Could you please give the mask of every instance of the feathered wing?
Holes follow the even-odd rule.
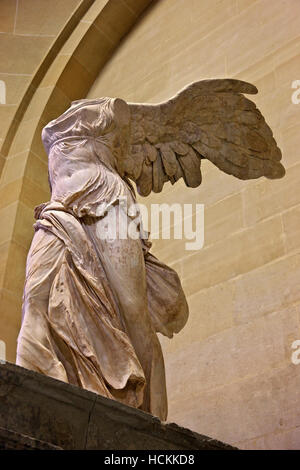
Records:
[[[188,187],[196,187],[201,184],[200,162],[202,158],[208,159],[224,172],[242,179],[251,179],[263,176],[270,178],[280,178],[286,173],[280,162],[281,152],[277,146],[271,130],[254,103],[246,98],[243,93],[256,94],[257,90],[255,86],[242,81],[231,79],[216,79],[196,82],[190,85],[166,102],[154,105],[128,103],[131,117],[130,150],[125,162],[125,174],[135,181],[140,195],[147,196],[151,191],[160,192],[167,181],[174,183],[182,177]]]

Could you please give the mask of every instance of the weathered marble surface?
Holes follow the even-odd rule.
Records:
[[[68,110],[44,128],[42,137],[49,159],[49,179],[52,193],[50,202],[40,205],[36,210],[36,232],[28,255],[23,307],[23,321],[18,341],[17,364],[147,411],[164,420],[167,416],[167,402],[164,363],[157,332],[170,338],[184,327],[188,317],[188,307],[179,278],[175,271],[156,259],[149,251],[151,247],[137,213],[129,213],[136,202],[135,193],[129,179],[134,181],[140,194],[146,197],[151,191],[160,192],[167,180],[173,184],[182,178],[188,187],[198,187],[202,180],[200,168],[201,160],[206,158],[223,171],[240,179],[251,179],[260,177],[279,178],[284,175],[280,151],[269,127],[254,103],[246,98],[243,93],[255,94],[257,90],[253,85],[238,80],[223,79],[195,82],[164,103],[153,105],[128,103],[116,97],[74,101]],[[127,228],[133,221],[136,225],[137,238],[120,236],[120,226],[112,239],[109,234],[111,213]],[[129,211],[123,209],[122,202],[125,198]]]
[[[17,434],[23,435],[25,446],[47,447],[56,446],[66,449],[130,450],[235,450],[232,447],[210,438],[180,427],[175,424],[162,424],[159,419],[147,413],[95,394],[78,387],[65,383],[9,363],[0,364],[0,426],[11,439],[16,439]],[[1,428],[0,430],[0,446],[1,444]],[[42,441],[42,443],[35,442],[34,440]]]

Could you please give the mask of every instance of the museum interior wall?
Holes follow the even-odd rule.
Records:
[[[41,141],[41,130],[50,121],[66,110],[71,101],[85,96],[100,70],[122,38],[147,6],[151,0],[126,0],[121,2],[114,0],[83,0],[79,2],[69,2],[69,10],[63,8],[60,25],[58,15],[61,7],[53,7],[52,20],[57,22],[56,34],[49,37],[46,50],[40,51],[38,45],[44,39],[33,35],[37,50],[32,67],[24,70],[32,73],[23,84],[22,93],[16,85],[19,95],[10,99],[14,84],[11,80],[19,76],[10,75],[11,70],[22,70],[19,64],[26,63],[26,54],[18,52],[21,46],[15,48],[13,60],[4,45],[1,54],[17,65],[7,68],[9,75],[2,74],[1,80],[5,79],[8,100],[15,100],[14,111],[11,117],[3,115],[3,121],[7,123],[7,132],[3,134],[3,138],[0,153],[0,210],[1,222],[0,241],[0,270],[1,338],[6,344],[6,356],[9,361],[15,361],[16,349],[16,341],[21,321],[21,308],[24,283],[26,258],[33,234],[33,207],[50,199],[47,170],[47,157]],[[45,19],[39,12],[44,0],[26,0],[27,13],[33,33],[42,30]],[[17,3],[15,25],[22,10],[23,0]],[[9,38],[13,42],[17,35],[11,32]],[[7,15],[4,10],[3,23]],[[3,105],[4,112],[9,105]],[[49,8],[45,7],[48,16]]]
[[[0,79],[6,82],[6,104],[2,104],[0,111],[1,127],[0,132],[1,144],[8,129],[10,122],[25,91],[32,79],[35,71],[69,17],[79,4],[81,0],[66,0],[62,2],[58,0],[48,2],[44,0],[1,0],[0,9],[0,31],[1,35],[0,52]]]
[[[183,182],[166,186],[162,193],[139,199],[143,204],[160,203],[205,204],[205,242],[202,250],[186,251],[185,240],[153,240],[153,253],[179,273],[190,307],[190,318],[184,330],[171,340],[160,336],[166,365],[170,420],[196,431],[242,448],[298,448],[300,439],[300,378],[298,366],[291,362],[292,342],[300,338],[299,318],[300,310],[300,203],[299,106],[292,102],[292,82],[300,78],[300,36],[299,25],[300,3],[296,0],[167,0],[151,1],[121,0],[86,2],[75,1],[55,2],[56,8],[46,10],[47,20],[43,19],[36,8],[37,0],[19,0],[17,12],[13,0],[1,0],[7,20],[0,14],[0,45],[0,77],[7,85],[7,105],[0,106],[0,116],[7,126],[1,129],[2,147],[1,153],[0,200],[1,227],[0,234],[0,338],[6,342],[8,360],[14,362],[17,336],[21,318],[21,304],[27,253],[33,233],[33,207],[49,199],[47,175],[47,159],[40,140],[42,126],[66,109],[72,100],[84,97],[115,96],[134,102],[162,102],[188,83],[205,78],[231,77],[246,80],[258,86],[259,94],[253,97],[272,129],[282,151],[286,175],[282,180],[241,181],[220,172],[208,161],[202,162],[203,184],[195,189],[186,188]]]

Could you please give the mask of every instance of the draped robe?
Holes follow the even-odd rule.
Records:
[[[44,128],[42,136],[49,160],[49,178],[51,186],[51,200],[36,209],[35,232],[27,259],[23,304],[22,324],[18,339],[17,364],[149,412],[163,419],[167,418],[167,402],[164,363],[157,332],[170,337],[185,325],[188,314],[188,307],[177,273],[159,261],[149,251],[151,244],[145,236],[140,219],[129,215],[122,205],[124,198],[129,206],[136,203],[135,193],[128,179],[119,173],[120,164],[111,144],[117,137],[122,138],[122,133],[110,112],[114,101],[110,99],[75,101],[69,110]],[[109,238],[109,213],[129,224],[133,221],[139,234],[138,238]]]

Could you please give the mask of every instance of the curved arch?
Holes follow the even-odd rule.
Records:
[[[64,26],[53,43],[39,66],[25,92],[19,104],[9,128],[7,132],[1,148],[0,154],[4,157],[7,155],[10,147],[18,126],[27,107],[47,70],[55,58],[56,55],[59,50],[66,41],[79,22],[93,3],[96,0],[82,0],[81,2]]]

